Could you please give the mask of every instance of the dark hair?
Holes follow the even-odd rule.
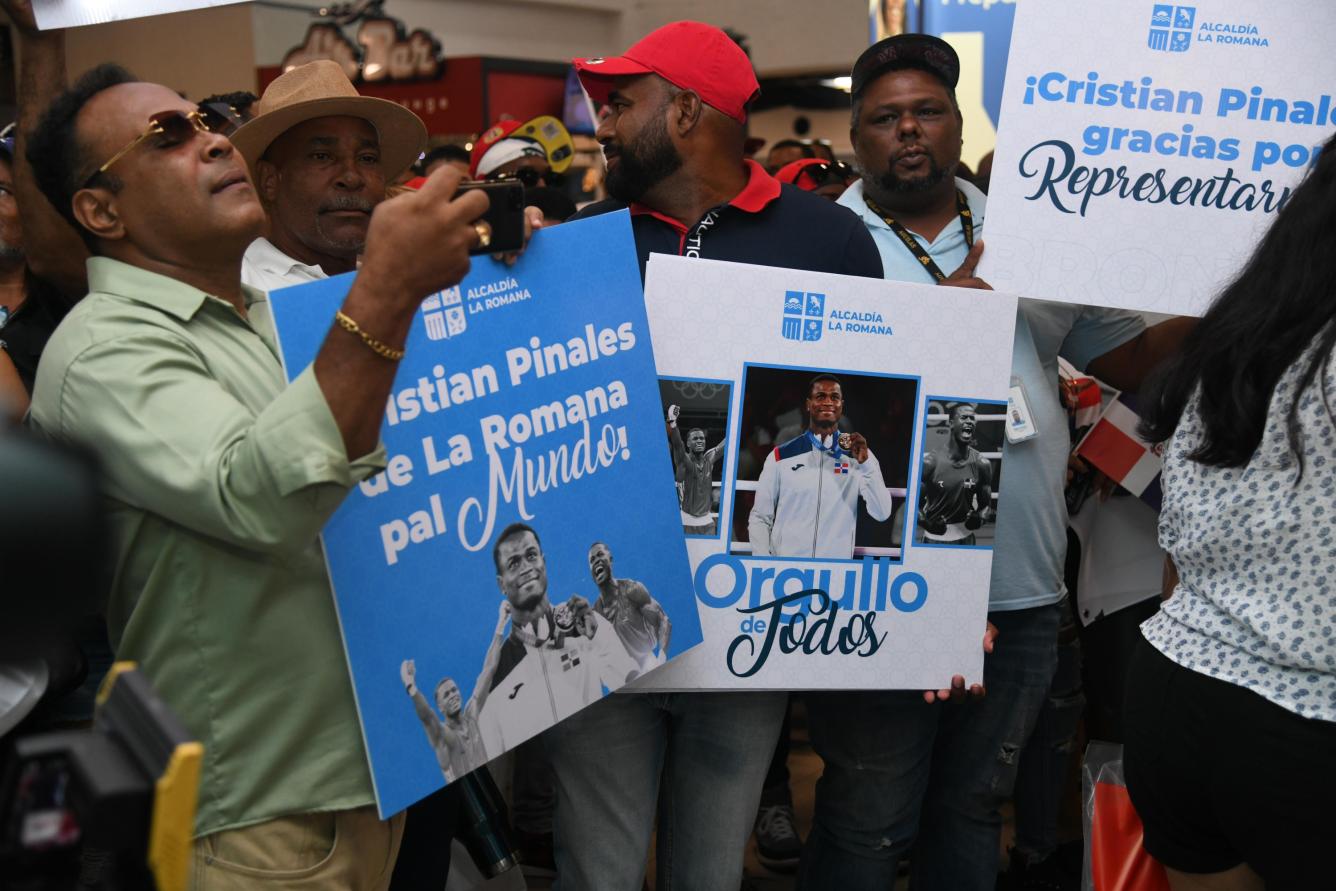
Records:
[[[859,125],[862,103],[868,87],[884,76],[895,71],[908,70],[918,70],[923,71],[932,76],[935,81],[940,84],[947,94],[951,105],[959,118],[961,115],[955,89],[942,79],[941,74],[926,65],[907,60],[903,62],[887,66],[879,72],[865,84],[863,90],[852,96],[851,105],[851,132],[856,132]]]
[[[573,200],[563,192],[550,186],[543,186],[525,189],[525,204],[538,207],[542,212],[545,219],[553,219],[563,222],[575,214],[577,209]]]
[[[222,103],[230,106],[240,115],[244,118],[249,118],[247,112],[259,97],[248,91],[235,91],[227,93],[214,94],[201,100],[198,104],[203,105],[215,103]]]
[[[954,419],[957,411],[963,408],[967,408],[977,413],[977,404],[970,402],[959,402],[952,405],[947,412],[949,421]]]
[[[1244,467],[1261,441],[1272,396],[1279,378],[1315,342],[1318,347],[1303,369],[1296,394],[1305,390],[1328,367],[1336,333],[1336,298],[1336,253],[1329,244],[1332,227],[1336,225],[1336,140],[1335,136],[1324,144],[1315,166],[1288,198],[1241,273],[1219,296],[1185,341],[1181,352],[1156,374],[1144,395],[1142,433],[1151,443],[1167,440],[1176,429],[1189,399],[1200,385],[1200,411],[1205,432],[1189,458],[1212,467]],[[1287,418],[1289,448],[1299,459],[1300,476],[1303,471],[1296,398]],[[1330,416],[1332,410],[1322,381],[1321,394]]]
[[[829,381],[841,386],[842,392],[842,382],[835,376],[828,373],[823,373],[815,376],[809,381],[807,388],[807,398],[810,398],[812,393],[815,388],[816,384],[820,382]]]
[[[422,163],[429,164],[436,160],[461,160],[465,163],[469,163],[469,153],[464,146],[457,146],[453,143],[445,143],[444,146],[438,146],[426,152],[426,158],[422,159]]]
[[[535,530],[530,526],[521,522],[516,522],[510,524],[503,529],[495,541],[492,553],[497,572],[501,573],[501,566],[499,560],[499,550],[502,543],[526,532],[531,533],[541,550],[541,540]]]
[[[688,430],[687,433],[688,438],[693,434],[697,432],[701,433],[703,437],[707,435],[705,429],[700,427],[693,427]]]
[[[426,153],[421,162],[421,166],[423,170],[438,160],[461,161],[467,164],[471,162],[470,153],[461,146],[453,144],[443,144],[430,149]]]
[[[106,63],[87,71],[69,88],[56,97],[43,113],[27,142],[26,156],[38,186],[49,202],[74,228],[91,251],[95,251],[95,239],[75,218],[72,208],[72,198],[94,171],[96,162],[86,156],[86,148],[78,139],[76,123],[79,112],[97,94],[109,88],[138,80],[133,74],[118,65]],[[100,176],[101,183],[115,194],[122,186],[121,181],[111,173]]]
[[[797,148],[801,150],[803,159],[814,158],[815,154],[814,150],[810,142],[792,138],[787,138],[776,141],[770,148],[769,152],[785,148]]]

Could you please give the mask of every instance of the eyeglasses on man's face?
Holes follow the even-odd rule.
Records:
[[[169,150],[190,141],[196,134],[221,132],[209,124],[223,121],[222,115],[207,116],[198,110],[186,111],[172,110],[157,113],[149,117],[149,126],[139,136],[116,153],[85,180],[82,188],[91,188],[95,180],[141,144],[149,141],[156,150]]]

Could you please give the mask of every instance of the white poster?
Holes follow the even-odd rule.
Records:
[[[659,689],[942,689],[956,674],[980,682],[997,496],[1006,487],[1001,459],[1016,298],[998,293],[655,255],[648,265],[645,295],[662,402],[705,643],[635,685]]]
[[[33,0],[33,10],[38,28],[44,30],[76,27],[232,4],[240,0],[134,0],[130,2],[106,0]]]
[[[1190,5],[1134,0],[1022,0],[1017,8],[990,189],[981,276],[998,288],[1031,297],[1168,313],[1200,315],[1247,258],[1336,125],[1336,59],[1323,38],[1336,23],[1336,6],[1328,0],[1259,3],[1254,0],[1200,0]]]

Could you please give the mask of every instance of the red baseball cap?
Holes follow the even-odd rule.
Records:
[[[745,52],[719,28],[701,22],[679,21],[663,26],[648,34],[619,57],[575,59],[573,63],[583,86],[596,103],[606,105],[614,77],[654,73],[681,89],[694,91],[707,104],[743,124],[746,120],[746,105],[761,92],[752,65]]]
[[[797,185],[803,188],[809,188],[797,182],[805,168],[821,165],[828,166],[829,162],[819,158],[802,158],[789,163],[778,169],[773,175],[776,180],[782,183]],[[810,187],[815,189],[815,183]]]
[[[497,122],[486,130],[476,141],[471,152],[470,169],[470,176],[477,178],[479,165],[483,157],[493,146],[505,139],[521,127],[523,122],[518,120],[503,120]]]

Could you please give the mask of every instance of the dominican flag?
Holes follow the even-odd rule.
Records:
[[[1077,447],[1076,454],[1101,471],[1124,488],[1158,510],[1161,503],[1160,475],[1162,462],[1158,449],[1138,436],[1137,429],[1140,419],[1130,398],[1123,393],[1110,401],[1105,411]]]
[[[850,468],[851,466],[849,462],[844,460],[837,460],[834,465],[834,473],[837,475],[850,473]]]
[[[1093,377],[1082,373],[1064,359],[1059,356],[1059,374],[1060,392],[1064,405],[1068,412],[1075,436],[1082,436],[1100,418],[1103,402],[1103,392],[1099,381]]]

